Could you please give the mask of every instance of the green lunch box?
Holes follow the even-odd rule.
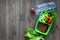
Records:
[[[35,27],[34,25],[34,30],[38,33],[44,35],[48,35],[49,32],[55,19],[56,17],[56,12],[54,10],[46,11],[48,10],[43,10],[38,16],[36,22]]]

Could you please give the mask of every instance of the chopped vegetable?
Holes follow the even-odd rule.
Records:
[[[51,14],[48,14],[48,17],[51,17]]]

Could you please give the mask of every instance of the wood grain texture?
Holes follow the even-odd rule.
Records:
[[[19,20],[19,0],[7,0],[7,2],[6,0],[7,7],[6,11],[7,9],[6,13],[7,11],[6,16],[6,20],[7,18],[6,22],[6,26],[7,38],[6,36],[7,40],[19,40],[20,38],[19,37],[20,33]]]
[[[59,36],[60,38],[60,0],[44,0],[46,1],[38,0],[0,0],[0,40],[25,40],[24,33],[26,27],[32,27],[33,28],[34,27],[37,16],[35,15],[31,15],[30,8],[34,7],[36,4],[42,3],[50,1],[55,1],[57,4],[57,10],[56,8],[57,15],[56,20],[49,34],[49,36],[48,34],[45,38],[45,40],[60,40]],[[56,27],[56,25],[57,25],[57,26]]]
[[[0,40],[6,40],[6,0],[0,0]]]

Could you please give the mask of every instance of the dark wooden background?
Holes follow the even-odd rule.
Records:
[[[35,23],[36,18],[35,14],[34,16],[30,14],[30,8],[33,7],[35,7],[33,6],[39,3],[42,3],[50,1],[55,1],[57,5],[57,10],[56,8],[57,16],[53,29],[52,27],[53,31],[52,29],[48,36],[45,37],[45,40],[60,40],[60,0],[0,0],[0,40],[24,40],[24,31],[26,27],[33,27]],[[56,27],[56,25],[57,25],[57,26]]]

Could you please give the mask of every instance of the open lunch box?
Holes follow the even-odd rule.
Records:
[[[51,28],[56,16],[56,12],[52,10],[48,11],[47,10],[43,10],[38,16],[34,29],[36,32],[41,34],[46,35],[48,34]]]

